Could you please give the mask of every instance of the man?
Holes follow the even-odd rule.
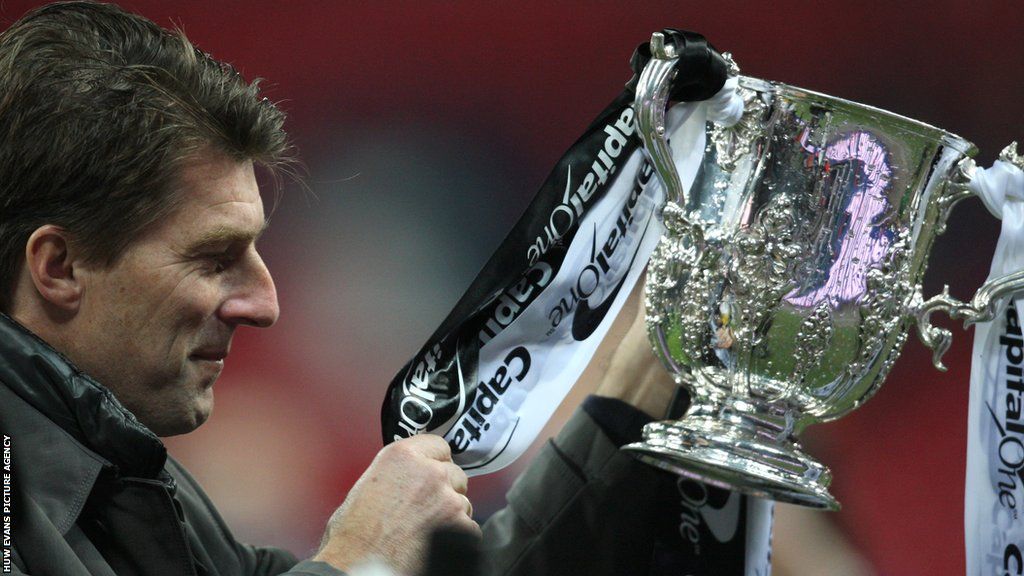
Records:
[[[194,48],[184,37],[112,6],[77,2],[45,7],[22,18],[0,36],[0,309],[0,432],[14,441],[13,544],[6,547],[14,572],[29,575],[339,574],[375,557],[410,575],[421,568],[426,537],[437,527],[447,525],[476,533],[465,474],[451,462],[448,445],[438,437],[418,435],[383,449],[331,519],[316,557],[301,563],[284,551],[238,544],[196,482],[167,453],[159,437],[191,432],[208,418],[213,406],[213,386],[228,358],[235,328],[272,326],[279,313],[273,281],[254,245],[267,222],[253,167],[286,170],[291,157],[281,113],[232,69]],[[652,363],[638,324],[605,381],[603,395],[625,399],[641,411],[613,399],[592,399],[513,488],[509,505],[483,528],[488,563],[501,573],[625,573],[650,558],[656,528],[649,518],[673,493],[671,480],[620,455],[615,447],[635,438],[643,421],[664,411],[673,386]]]

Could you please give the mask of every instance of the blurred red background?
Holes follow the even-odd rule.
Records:
[[[387,382],[435,328],[519,215],[555,161],[630,76],[627,63],[633,47],[666,25],[698,31],[735,57],[745,74],[772,79],[882,107],[950,130],[978,144],[980,164],[988,166],[1007,142],[1024,137],[1024,13],[1017,2],[798,3],[564,2],[556,4],[480,2],[190,1],[128,0],[120,4],[165,26],[180,26],[200,47],[264,82],[265,92],[289,114],[289,130],[307,167],[309,192],[290,184],[261,245],[278,285],[283,316],[274,329],[240,331],[217,391],[217,409],[207,426],[168,445],[201,480],[241,538],[287,546],[302,556],[314,549],[326,520],[380,446],[379,408]],[[812,428],[805,436],[808,448],[834,469],[833,491],[845,507],[834,516],[881,574],[963,573],[963,489],[970,334],[960,331],[947,358],[948,374],[931,369],[929,354],[912,338],[880,395],[842,421]],[[951,281],[954,293],[965,298],[985,278],[999,225],[975,200],[958,208],[936,248],[926,282],[927,295]],[[498,508],[516,468],[474,481],[470,493],[481,515]],[[0,1],[4,27],[38,2]]]

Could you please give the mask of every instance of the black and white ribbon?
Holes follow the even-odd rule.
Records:
[[[557,189],[547,184],[528,211],[532,239],[510,236],[494,258],[517,260],[508,250],[511,243],[519,249],[520,270],[456,328],[429,343],[392,383],[382,416],[387,441],[425,432],[443,435],[452,447],[454,461],[472,474],[491,472],[508,465],[528,447],[589,362],[640,275],[663,231],[658,212],[665,200],[662,185],[638,148],[634,113],[631,102],[620,97],[556,167]],[[711,103],[680,103],[668,111],[667,126],[675,160],[685,187],[693,183],[703,155],[709,110],[738,118],[734,82],[729,82]]]
[[[965,511],[967,573],[972,576],[996,574],[1016,575],[1024,574],[1024,334],[1021,321],[1024,316],[1024,293],[1002,301],[994,321],[976,324],[971,370]],[[1024,269],[1024,172],[1012,163],[998,159],[990,169],[977,171],[971,182],[971,189],[980,196],[991,213],[1003,221],[989,278],[995,278]]]

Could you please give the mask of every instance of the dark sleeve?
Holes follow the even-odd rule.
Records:
[[[665,513],[677,498],[673,477],[636,461],[618,449],[621,443],[638,438],[641,427],[648,419],[630,406],[616,400],[591,397],[574,415],[554,440],[549,441],[508,493],[508,506],[494,515],[484,526],[484,558],[492,574],[535,576],[569,574],[606,575],[643,574],[651,563],[656,537],[673,528],[671,515]]]
[[[277,576],[286,574],[290,576],[345,576],[343,572],[321,562],[306,561],[298,564],[295,555],[285,550],[272,547],[255,546],[238,542],[221,516],[196,480],[175,459],[169,458],[167,468],[178,483],[177,498],[181,503],[188,522],[187,527],[192,551],[200,563],[222,568],[233,574],[244,576]]]

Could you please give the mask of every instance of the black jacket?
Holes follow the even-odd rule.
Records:
[[[178,463],[168,457],[163,443],[116,400],[110,392],[29,331],[0,314],[0,430],[10,451],[14,572],[35,576],[140,575],[150,576],[277,575],[296,565],[295,557],[283,550],[239,544],[198,485]],[[292,574],[336,575],[341,573],[323,564],[306,562]]]
[[[260,576],[286,573],[290,576],[342,576],[341,572],[321,562],[300,562],[283,550],[239,544],[199,486],[179,464],[169,457],[161,441],[139,422],[107,390],[26,329],[0,313],[0,431],[11,446],[13,548],[0,543],[0,551],[13,550],[13,573],[34,576]],[[678,530],[678,498],[674,478],[638,463],[617,448],[637,435],[645,418],[625,403],[591,397],[554,440],[547,443],[508,493],[508,506],[483,525],[485,573],[524,576],[585,574],[589,576],[678,573],[677,568],[664,572],[667,534],[669,551],[682,551]]]

